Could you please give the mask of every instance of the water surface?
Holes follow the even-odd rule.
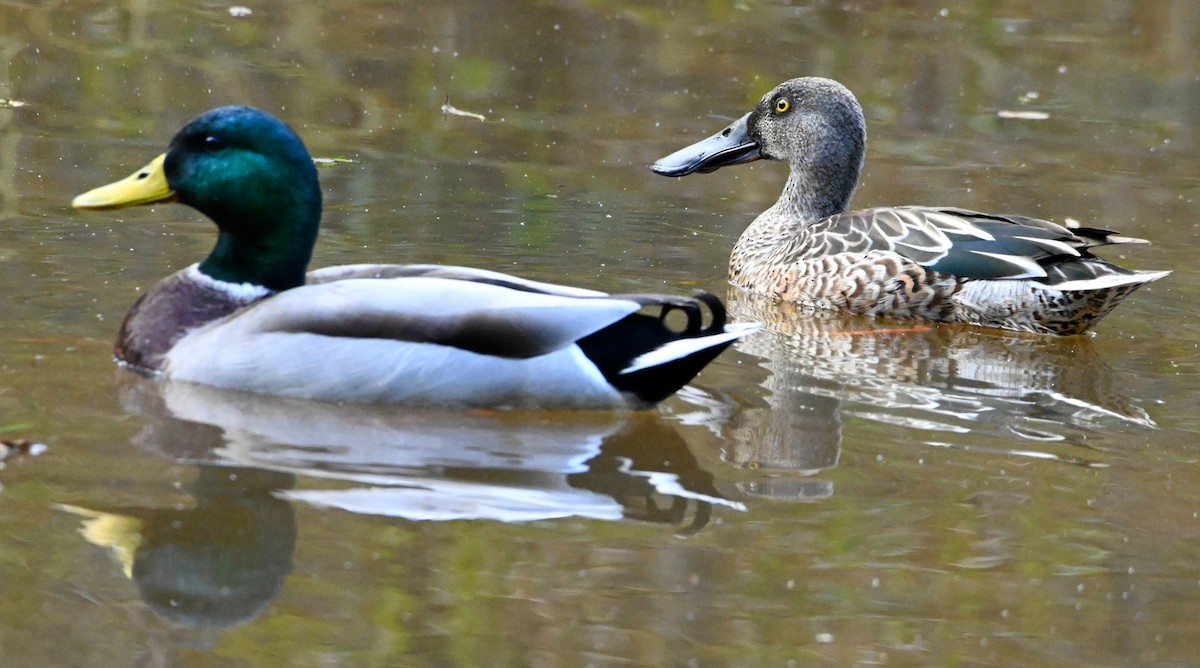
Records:
[[[1199,4],[1188,2],[652,2],[407,2],[241,3],[167,2],[0,3],[0,268],[6,316],[0,323],[0,436],[35,438],[49,447],[42,455],[9,457],[0,471],[0,659],[6,665],[1136,665],[1196,663],[1200,633],[1200,420],[1194,395],[1200,373],[1195,156],[1200,140]],[[110,343],[129,304],[155,280],[202,257],[213,240],[212,227],[183,206],[82,214],[67,207],[72,195],[126,174],[160,152],[179,125],[207,107],[251,103],[288,119],[320,158],[340,159],[320,171],[328,207],[314,266],[369,261],[460,263],[612,291],[719,291],[739,317],[764,321],[765,330],[724,355],[680,395],[650,413],[457,412],[317,405],[146,383],[113,368]],[[856,206],[925,203],[1077,220],[1154,241],[1105,253],[1126,266],[1175,272],[1133,296],[1089,336],[1062,339],[896,322],[820,317],[752,301],[724,286],[724,266],[736,235],[776,197],[786,170],[768,162],[673,181],[650,174],[648,164],[737,117],[780,80],[809,73],[837,78],[856,91],[868,114],[871,151]],[[442,113],[446,101],[485,120]]]

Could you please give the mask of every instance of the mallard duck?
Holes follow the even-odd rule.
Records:
[[[729,266],[730,281],[752,293],[847,313],[908,318],[1065,335],[1084,333],[1138,287],[1167,275],[1169,271],[1135,271],[1119,267],[1092,254],[1094,247],[1110,244],[1147,242],[1102,229],[1064,226],[1030,217],[984,213],[951,207],[905,206],[846,211],[862,168],[867,143],[864,114],[854,95],[840,83],[826,78],[798,78],[783,83],[763,97],[754,109],[715,135],[662,158],[651,167],[658,174],[677,177],[766,158],[788,162],[791,173],[778,201],[755,219],[735,243]]]
[[[127,178],[77,196],[72,205],[80,209],[107,209],[164,202],[183,202],[214,220],[220,233],[208,257],[160,281],[134,304],[119,332],[114,354],[121,365],[168,380],[319,400],[425,404],[585,408],[646,407],[674,393],[736,339],[756,329],[752,324],[726,325],[724,306],[713,296],[616,295],[532,281],[486,270],[436,265],[351,265],[306,272],[318,231],[323,201],[313,160],[299,136],[280,119],[250,107],[223,107],[203,113],[177,133],[166,152]],[[686,314],[686,325],[671,329],[666,315],[676,311]]]

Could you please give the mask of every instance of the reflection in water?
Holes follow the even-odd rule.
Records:
[[[399,410],[368,406],[326,404],[228,392],[190,384],[157,383],[123,373],[125,408],[152,418],[137,439],[139,445],[177,459],[208,461],[299,474],[340,484],[280,492],[283,497],[359,513],[419,520],[485,519],[516,522],[576,516],[604,520],[632,519],[676,524],[688,530],[701,529],[712,503],[742,509],[741,504],[722,497],[675,430],[652,413]]]
[[[139,508],[111,512],[73,505],[59,505],[58,509],[84,517],[82,533],[91,544],[111,549],[149,607],[173,627],[204,632],[245,624],[263,613],[283,588],[296,543],[295,501],[359,513],[416,520],[483,519],[516,522],[576,516],[604,520],[625,519],[674,525],[681,534],[703,529],[715,504],[743,510],[742,504],[723,498],[673,427],[653,413],[476,411],[472,412],[402,411],[358,405],[341,406],[222,391],[198,385],[158,383],[121,371],[122,399],[127,409],[148,419],[135,441],[137,446],[198,467],[198,475],[190,487],[193,507]]]
[[[291,475],[243,468],[200,466],[197,478],[189,487],[195,503],[192,508],[149,508],[108,512],[61,504],[60,509],[86,518],[81,532],[89,543],[111,549],[151,610],[175,627],[204,631],[228,628],[243,624],[259,616],[282,589],[285,578],[291,570],[296,538],[294,508],[273,494],[292,485]]]
[[[1200,2],[1023,2],[525,2],[360,2],[89,2],[0,2],[0,96],[29,102],[21,109],[0,109],[0,260],[6,289],[1,408],[52,449],[0,472],[5,602],[0,647],[3,665],[563,665],[786,664],[1193,665],[1200,628],[1200,543],[1194,539],[1200,500],[1195,393],[1200,367],[1194,248],[1200,136]],[[126,604],[134,588],[102,551],[77,537],[74,516],[49,517],[35,508],[47,496],[99,509],[194,505],[162,479],[194,479],[200,471],[129,447],[128,434],[145,426],[144,446],[187,458],[186,437],[173,450],[168,428],[196,440],[195,459],[218,459],[226,437],[219,427],[130,417],[112,401],[110,342],[130,293],[210,245],[206,225],[182,213],[167,221],[147,210],[123,224],[78,226],[63,208],[79,184],[102,178],[115,162],[137,167],[143,150],[199,110],[234,101],[279,109],[314,138],[320,156],[355,159],[322,171],[329,203],[319,266],[377,258],[513,268],[542,281],[570,276],[612,291],[686,285],[687,277],[708,272],[698,287],[721,286],[730,246],[747,221],[779,196],[779,180],[715,175],[701,183],[650,180],[646,167],[675,141],[659,121],[700,133],[712,126],[711,110],[756,101],[766,80],[816,73],[855,83],[877,126],[860,203],[931,202],[1074,217],[1156,240],[1146,251],[1183,278],[1156,286],[1094,340],[1048,346],[980,332],[969,336],[1044,349],[1035,355],[980,342],[985,358],[1019,353],[1018,379],[947,380],[985,371],[961,331],[812,336],[834,352],[815,360],[802,336],[777,325],[711,367],[697,384],[728,404],[710,439],[697,428],[679,429],[723,492],[761,472],[750,491],[830,481],[838,498],[804,506],[753,498],[751,513],[717,510],[698,540],[676,540],[671,526],[599,521],[417,523],[290,504],[297,514],[296,567],[272,609],[256,622],[224,633],[212,652],[179,652],[146,606]],[[1084,438],[1112,468],[1096,470],[929,447],[930,441],[1090,456]],[[1114,376],[1130,385],[1163,428],[1154,430],[1119,417],[1128,401],[1098,401],[1079,419],[1065,398],[1099,396]],[[920,401],[958,396],[1065,441],[1032,441],[993,421],[935,413]],[[994,112],[1012,108],[1050,111],[1043,122],[999,119]],[[440,115],[447,93],[455,107],[488,115],[489,123]],[[305,476],[292,487],[324,490],[357,485]],[[901,418],[930,420],[966,431],[894,426]],[[1040,360],[1049,361],[1048,384],[1031,384]],[[252,5],[252,16],[232,18],[229,4]],[[662,409],[692,411],[690,396]]]
[[[982,450],[1095,465],[1091,460],[1047,450],[1051,443],[1081,444],[1083,432],[1122,427],[1153,428],[1154,423],[1140,406],[1118,389],[1112,370],[1097,356],[1088,337],[1062,339],[971,328],[825,316],[788,304],[777,304],[734,293],[731,312],[739,319],[762,321],[767,330],[738,346],[740,351],[761,356],[772,375],[764,382],[769,409],[747,409],[733,421],[734,462],[792,474],[756,482],[747,492],[775,496],[808,498],[832,493],[832,486],[813,480],[796,480],[795,472],[810,473],[837,465],[844,415],[909,429],[926,445]],[[1014,444],[1010,449],[976,443],[995,443],[998,437]]]

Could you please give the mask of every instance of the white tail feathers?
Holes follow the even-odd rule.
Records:
[[[727,325],[722,333],[699,337],[686,338],[675,340],[639,356],[632,360],[630,364],[621,371],[622,375],[665,364],[684,358],[706,349],[727,343],[757,331],[761,325],[757,323],[735,323]]]
[[[1128,274],[1113,274],[1082,280],[1068,281],[1047,287],[1061,291],[1078,291],[1107,289],[1129,285],[1139,285],[1159,280],[1172,272],[1168,271],[1138,271]]]

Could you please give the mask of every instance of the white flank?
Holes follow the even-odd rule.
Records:
[[[240,301],[253,301],[270,295],[274,292],[265,287],[248,283],[234,283],[218,280],[200,271],[196,263],[186,268],[186,275],[195,282],[218,291]]]
[[[620,372],[624,375],[668,363],[691,355],[711,347],[735,340],[758,330],[762,326],[758,323],[736,323],[727,326],[722,333],[708,336],[681,339],[675,340],[637,357],[625,368]]]
[[[581,299],[514,290],[481,283],[422,277],[391,279],[350,279],[290,289],[241,312],[237,317],[217,321],[184,335],[167,356],[163,375],[171,379],[277,395],[337,401],[590,408],[625,407],[626,401],[572,343],[640,309],[634,301],[597,298]],[[493,337],[530,339],[546,352],[533,357],[516,359],[475,352],[436,342],[439,332],[453,332],[456,323],[478,318],[480,327],[494,327]],[[322,324],[348,318],[361,323],[369,331],[399,328],[398,339],[320,335]],[[406,322],[418,341],[404,339]],[[419,339],[423,331],[434,336],[428,343]]]

